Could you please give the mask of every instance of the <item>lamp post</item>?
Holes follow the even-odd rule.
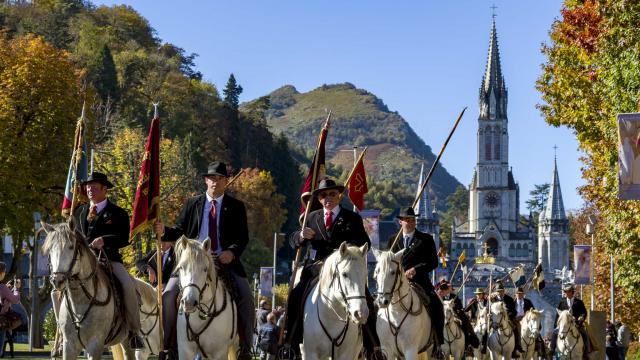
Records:
[[[612,323],[615,323],[615,299],[614,278],[614,259],[613,255],[610,255],[610,318]]]
[[[593,215],[588,215],[588,222],[589,222],[586,226],[586,231],[587,235],[591,235],[591,252],[590,271],[591,293],[590,310],[594,312],[595,298],[595,283],[594,268],[595,250],[594,241],[595,233],[596,217]]]
[[[271,305],[272,309],[276,309],[275,308],[276,295],[274,290],[276,285],[277,271],[276,272],[277,266],[277,242],[278,236],[283,236],[284,238],[285,234],[284,233],[280,233],[274,232],[273,243],[273,261],[272,294],[272,300]]]

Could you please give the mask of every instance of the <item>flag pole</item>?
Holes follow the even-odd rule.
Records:
[[[460,288],[461,290],[465,285],[470,275],[475,268],[475,264],[474,264],[471,269],[467,272],[460,286],[456,291],[456,295],[460,292]]]
[[[74,142],[74,147],[73,154],[75,163],[75,167],[73,177],[73,188],[72,192],[73,196],[69,213],[69,222],[73,217],[74,211],[78,204],[79,200],[80,185],[78,177],[79,170],[82,159],[82,145],[84,130],[84,122],[85,114],[86,102],[83,101],[82,109],[80,118],[76,127],[76,130]]]
[[[156,233],[156,265],[157,273],[156,275],[157,285],[156,289],[157,293],[158,315],[159,335],[159,351],[164,351],[164,333],[163,310],[163,300],[162,302],[163,284],[162,279],[163,279],[162,249],[161,238],[160,234]],[[154,109],[154,119],[158,119],[158,110],[159,102],[153,103]],[[160,204],[158,201],[157,214],[155,221],[157,223],[161,216],[161,209]]]
[[[465,112],[467,108],[465,106],[459,115],[446,139],[441,148],[438,155],[432,165],[426,178],[416,196],[412,204],[412,206],[414,209],[423,193],[439,162],[441,157],[457,127]],[[389,249],[393,250],[397,243],[401,233],[401,228],[397,233]]]
[[[289,282],[288,293],[290,293],[295,283],[295,280],[302,261],[302,245],[297,247],[291,275]],[[318,160],[321,137],[319,137],[314,156],[312,166],[313,166],[312,173],[311,191],[315,190],[318,173]],[[308,216],[313,200],[313,193],[308,199],[305,208],[301,229],[303,231],[306,226]],[[330,125],[330,121],[332,112],[330,109],[321,131],[328,128]],[[284,326],[279,330],[278,344],[282,346],[284,339]],[[287,310],[284,315],[284,323],[285,325],[289,314]]]
[[[449,284],[453,284],[453,280],[458,268],[460,264],[460,257],[458,257],[458,260],[456,265],[454,269],[450,278]],[[464,249],[462,253],[463,255],[464,253]]]

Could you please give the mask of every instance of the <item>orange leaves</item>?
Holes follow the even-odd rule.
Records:
[[[596,0],[587,0],[583,4],[570,7],[564,7],[561,11],[563,21],[558,23],[555,40],[560,42],[565,41],[569,42],[585,51],[589,54],[595,51],[600,35],[604,31],[602,27],[603,20],[599,13],[599,6]]]

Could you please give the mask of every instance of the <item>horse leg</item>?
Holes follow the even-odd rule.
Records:
[[[405,360],[418,360],[419,355],[418,354],[418,349],[415,348],[405,349]]]
[[[135,357],[135,353],[133,349],[131,348],[128,340],[126,340],[119,344],[119,345],[124,355],[124,359],[127,360],[133,360]]]
[[[78,343],[80,342],[72,343],[69,341],[64,339],[64,336],[62,342],[63,348],[62,359],[65,360],[76,360],[81,350],[81,345]]]
[[[104,343],[103,341],[99,341],[94,339],[88,342],[85,349],[87,359],[90,360],[100,360],[101,358],[104,347]]]
[[[138,360],[147,360],[150,354],[150,352],[146,346],[145,347],[144,349],[139,349],[135,351],[135,359]]]

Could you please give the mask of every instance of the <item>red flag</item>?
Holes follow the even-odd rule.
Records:
[[[309,169],[309,172],[301,192],[301,204],[300,213],[304,214],[307,202],[312,193],[316,188],[318,184],[325,176],[325,144],[329,127],[330,127],[330,120],[331,114],[329,114],[318,138],[318,142],[312,163]],[[312,202],[310,211],[320,207],[318,201],[314,199]]]
[[[84,106],[83,111],[77,124],[75,134],[74,147],[70,163],[63,201],[61,208],[62,215],[66,217],[71,215],[71,213],[79,203],[86,200],[86,192],[81,188],[80,183],[86,180],[88,171],[87,150],[86,142],[84,140]]]
[[[352,172],[347,181],[349,190],[348,195],[350,199],[359,211],[362,211],[364,207],[364,196],[368,191],[365,169],[363,161],[364,155],[366,148],[360,156],[353,169]]]
[[[160,181],[159,177],[160,169],[159,153],[160,143],[160,128],[159,119],[157,116],[152,119],[151,126],[142,161],[135,199],[130,229],[130,238],[132,239],[139,233],[143,231],[153,223],[159,214],[160,190]]]

